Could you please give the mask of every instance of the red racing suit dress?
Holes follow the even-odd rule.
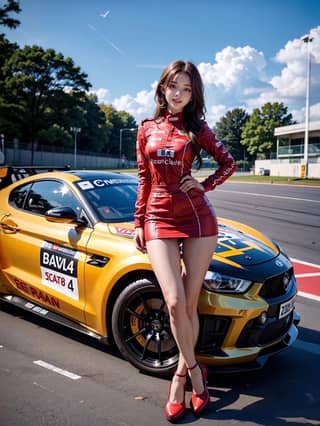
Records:
[[[137,155],[139,183],[135,208],[135,227],[143,227],[145,240],[169,238],[179,238],[212,236],[218,234],[217,220],[214,210],[205,193],[225,181],[236,169],[235,161],[222,143],[216,139],[214,134],[204,120],[197,137],[199,146],[212,156],[218,164],[219,168],[202,182],[205,192],[193,189],[185,193],[178,188],[182,177],[190,174],[195,155],[191,141],[183,128],[183,113],[173,114],[167,112],[164,116],[156,120],[144,120],[139,127],[137,138]]]

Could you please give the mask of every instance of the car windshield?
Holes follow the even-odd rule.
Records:
[[[78,183],[78,185],[82,190],[83,195],[96,213],[101,221],[106,222],[130,222],[134,220],[134,214],[137,191],[137,185],[136,181],[132,180],[130,182],[111,184],[101,184],[106,181],[99,181],[99,185],[94,183],[98,180],[89,183],[83,181]]]

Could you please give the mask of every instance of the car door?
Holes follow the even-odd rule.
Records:
[[[1,222],[1,240],[2,248],[1,263],[2,272],[6,277],[25,297],[77,321],[84,321],[84,306],[85,302],[84,279],[84,265],[86,257],[86,246],[92,230],[90,227],[78,227],[74,224],[50,222],[43,216],[47,210],[56,207],[71,207],[80,215],[83,210],[81,204],[69,185],[59,180],[51,179],[40,179],[32,183],[16,187],[9,195],[9,203],[3,211]]]

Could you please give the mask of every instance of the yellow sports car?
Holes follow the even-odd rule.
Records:
[[[63,324],[107,342],[115,344],[125,358],[142,371],[164,376],[174,369],[177,362],[178,353],[170,328],[167,309],[147,256],[136,250],[133,240],[133,217],[138,179],[129,175],[99,171],[74,171],[53,169],[1,167],[0,172],[0,299],[18,306],[46,318]],[[200,333],[196,348],[199,361],[219,370],[237,370],[261,367],[269,356],[292,344],[297,339],[299,316],[293,307],[297,289],[292,263],[277,244],[247,225],[220,218],[218,245],[203,284],[199,303]]]

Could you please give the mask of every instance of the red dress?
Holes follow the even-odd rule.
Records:
[[[161,238],[179,238],[212,236],[218,233],[216,216],[212,206],[204,192],[197,190],[191,190],[186,193],[179,190],[179,184],[182,177],[190,174],[195,155],[189,138],[182,125],[183,113],[171,114],[167,112],[164,117],[156,120],[144,120],[138,129],[137,148],[137,156],[139,181],[135,213],[135,227],[143,227],[146,241]],[[223,182],[235,171],[236,167],[234,159],[221,142],[216,139],[214,134],[204,121],[197,138],[199,146],[212,156],[220,167],[202,182],[205,191],[211,190]]]

